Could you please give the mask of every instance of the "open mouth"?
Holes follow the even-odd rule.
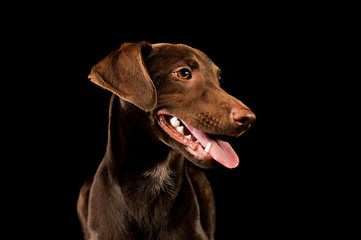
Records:
[[[186,150],[192,154],[196,159],[203,161],[210,161],[214,160],[229,168],[233,168],[237,167],[239,163],[239,159],[237,155],[229,143],[216,138],[212,137],[208,134],[197,129],[193,127],[189,124],[182,120],[170,115],[158,113],[158,122],[161,127],[173,138],[177,141],[186,146]]]

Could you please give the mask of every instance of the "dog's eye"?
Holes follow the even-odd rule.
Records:
[[[182,79],[189,79],[193,76],[191,76],[191,71],[185,68],[182,69],[174,73],[178,76],[176,77],[178,77]]]

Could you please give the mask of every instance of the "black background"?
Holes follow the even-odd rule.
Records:
[[[147,41],[151,43],[167,42],[187,44],[204,52],[222,69],[222,88],[242,101],[256,113],[257,120],[250,130],[239,138],[230,141],[239,156],[241,164],[235,169],[220,168],[206,171],[215,193],[217,210],[217,239],[252,239],[263,237],[294,238],[333,232],[338,231],[325,225],[325,219],[332,219],[335,213],[329,213],[330,204],[324,194],[328,195],[332,182],[328,177],[327,167],[315,151],[319,147],[316,135],[310,135],[305,122],[316,122],[312,112],[318,108],[307,103],[315,91],[315,81],[320,81],[320,62],[329,41],[322,36],[327,32],[327,22],[310,8],[305,10],[290,5],[287,12],[276,6],[229,6],[210,9],[198,9],[177,6],[156,12],[147,11],[147,6],[141,5],[135,10],[136,6],[115,8],[111,11],[99,9],[95,5],[91,10],[55,7],[40,14],[26,14],[19,24],[9,27],[9,33],[4,38],[11,53],[7,58],[9,79],[14,95],[9,108],[11,125],[9,140],[10,165],[3,168],[13,177],[4,179],[3,184],[10,192],[9,204],[3,206],[12,206],[8,222],[15,227],[12,232],[15,236],[23,234],[42,239],[82,239],[81,227],[77,217],[76,204],[78,193],[85,179],[94,174],[104,154],[107,135],[108,108],[110,93],[92,84],[87,78],[91,67],[125,42]]]

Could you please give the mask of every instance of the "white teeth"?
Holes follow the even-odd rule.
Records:
[[[173,117],[170,119],[170,123],[173,125],[171,126],[178,127],[180,126],[180,121],[175,117]]]
[[[211,148],[211,144],[209,141],[205,149],[205,152],[209,153]]]
[[[189,140],[192,140],[191,135],[186,135],[185,138]]]
[[[180,126],[180,122],[176,117],[172,117],[170,120],[171,125],[176,128],[176,129],[180,134],[184,135],[184,126]],[[183,137],[187,138],[185,139],[191,140],[192,140],[192,139],[191,135],[188,135]]]
[[[179,133],[184,134],[184,127],[182,126],[178,126],[180,127],[176,127],[176,129]]]

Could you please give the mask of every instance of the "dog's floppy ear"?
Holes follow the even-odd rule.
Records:
[[[134,104],[145,111],[150,111],[155,108],[157,101],[157,95],[155,87],[148,73],[143,60],[143,54],[147,54],[152,50],[152,46],[148,43],[144,41],[140,43],[125,43],[118,50],[111,53],[108,56],[93,67],[89,76],[92,82],[104,88],[109,90],[123,99]]]

